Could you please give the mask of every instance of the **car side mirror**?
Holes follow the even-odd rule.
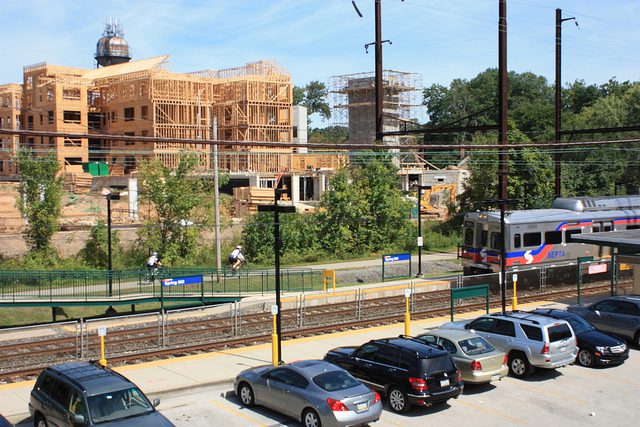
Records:
[[[74,425],[86,425],[86,420],[83,414],[73,414],[72,417],[72,421]]]
[[[153,400],[152,404],[154,408],[158,406],[159,406],[160,402],[160,400],[161,399],[157,398]]]

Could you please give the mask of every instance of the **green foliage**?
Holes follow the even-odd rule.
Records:
[[[33,157],[29,151],[20,151],[18,155],[19,168],[21,175],[19,190],[21,198],[18,205],[21,212],[26,218],[27,224],[24,236],[31,252],[36,252],[45,259],[49,259],[53,256],[55,251],[51,245],[52,236],[58,229],[58,219],[61,213],[61,202],[63,187],[62,178],[58,176],[58,162],[53,154],[46,157]]]
[[[408,218],[411,203],[404,200],[398,186],[397,170],[387,158],[373,161],[351,170],[343,169],[336,172],[331,181],[331,189],[324,193],[321,211],[309,214],[280,214],[280,226],[283,261],[293,263],[318,261],[329,257],[349,258],[392,250],[412,250],[415,245],[415,230]],[[258,213],[246,219],[242,239],[247,255],[252,263],[269,263],[273,261],[274,234],[272,213]]]
[[[407,215],[411,208],[410,203],[404,200],[398,186],[397,170],[388,159],[376,159],[363,166],[354,168],[350,171],[344,170],[338,171],[331,181],[331,190],[324,194],[322,202],[324,212],[320,213],[320,223],[322,227],[322,244],[324,248],[340,255],[373,253],[396,248],[405,248],[410,246],[414,233]]]
[[[338,126],[329,126],[324,128],[314,128],[309,131],[308,139],[310,144],[319,143],[342,143],[348,140],[348,130],[346,127]]]
[[[84,248],[79,252],[79,257],[90,266],[102,269],[108,269],[108,230],[104,221],[101,220],[91,228],[90,235],[86,242]],[[120,243],[117,232],[112,230],[111,240],[112,266],[114,267],[120,265],[121,253]]]
[[[143,225],[139,233],[139,238],[143,253],[158,251],[166,265],[178,262],[191,256],[197,247],[203,225],[209,224],[211,220],[213,198],[209,183],[202,179],[191,174],[196,165],[196,159],[193,155],[183,154],[178,165],[174,170],[169,168],[156,159],[141,165],[141,179],[144,190],[140,196],[141,201],[150,203],[153,208],[151,217]]]
[[[312,81],[303,88],[299,87],[294,87],[293,93],[294,101],[294,105],[301,105],[307,107],[309,116],[315,113],[319,113],[324,120],[329,119],[331,116],[330,108],[326,100],[328,93],[328,91],[325,84],[319,81]]]

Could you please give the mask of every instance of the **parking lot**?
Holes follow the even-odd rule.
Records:
[[[640,414],[637,402],[640,389],[640,349],[632,348],[627,361],[620,366],[601,368],[588,368],[572,365],[556,370],[538,370],[526,380],[506,377],[501,381],[483,386],[465,385],[465,391],[459,398],[430,408],[414,408],[405,414],[395,414],[386,407],[379,421],[372,426],[406,426],[443,425],[466,426],[525,425],[583,426],[624,426],[635,425]],[[177,426],[258,426],[301,425],[295,421],[262,407],[248,408],[242,406],[233,392],[232,380],[238,372],[250,367],[269,363],[271,358],[271,345],[253,346],[124,367],[121,371],[152,398],[160,397],[162,401],[158,409]],[[365,329],[341,332],[292,340],[283,342],[283,353],[287,361],[322,358],[327,351],[338,346],[359,345],[373,338],[396,336],[404,330],[402,323]],[[30,385],[17,385],[4,388],[0,411],[22,427],[33,425],[26,412]],[[442,318],[414,322],[411,332],[416,335],[449,320]],[[551,307],[560,305],[539,303],[522,308]],[[482,313],[467,313],[464,317],[472,318]]]
[[[640,392],[640,351],[635,348],[622,366],[591,369],[578,366],[570,366],[553,371],[539,370],[530,377],[524,380],[507,377],[495,384],[480,386],[468,385],[460,398],[429,408],[414,408],[406,414],[395,414],[386,407],[379,422],[372,425],[389,426],[411,426],[442,425],[486,427],[499,425],[612,426],[628,426],[636,424],[640,411],[637,404],[637,397]],[[246,408],[241,406],[232,391],[232,384],[203,388],[197,391],[163,396],[160,410],[178,426],[199,426],[224,425],[228,427],[243,426],[299,425],[292,420],[264,408]]]

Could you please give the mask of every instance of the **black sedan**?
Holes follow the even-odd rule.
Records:
[[[567,321],[571,326],[577,338],[579,351],[576,361],[583,366],[590,367],[597,365],[603,366],[608,365],[618,365],[623,363],[628,357],[629,349],[623,340],[600,331],[583,318],[573,313],[567,311],[555,309],[536,309],[533,313]]]

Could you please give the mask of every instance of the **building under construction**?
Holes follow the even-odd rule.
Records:
[[[97,162],[108,166],[109,176],[129,175],[138,169],[142,161],[154,158],[171,167],[176,166],[183,152],[195,153],[202,174],[213,169],[213,145],[190,142],[162,141],[169,139],[220,141],[218,166],[229,174],[234,185],[269,187],[289,185],[292,200],[319,200],[320,189],[326,184],[319,171],[332,170],[344,164],[345,158],[308,153],[303,149],[260,147],[261,142],[294,143],[293,130],[292,84],[290,73],[274,61],[259,60],[236,68],[180,73],[170,72],[168,55],[132,61],[128,46],[119,24],[109,22],[97,44],[95,70],[48,64],[44,62],[23,67],[23,84],[0,85],[0,128],[36,131],[68,135],[28,135],[20,137],[3,134],[0,158],[0,174],[6,177],[16,176],[16,152],[20,146],[28,148],[38,156],[54,153],[67,180],[86,174],[87,164]],[[256,143],[239,145],[235,142]],[[306,114],[299,119],[306,122]]]
[[[375,142],[376,101],[375,96],[375,77],[373,72],[366,72],[332,77],[329,86],[329,91],[331,95],[332,115],[335,125],[348,128],[349,142],[353,144],[370,144]],[[383,87],[383,132],[398,132],[405,123],[415,123],[421,115],[422,78],[420,74],[404,72],[385,70],[382,77]],[[383,141],[388,144],[401,144],[407,138],[394,136],[386,136]]]

